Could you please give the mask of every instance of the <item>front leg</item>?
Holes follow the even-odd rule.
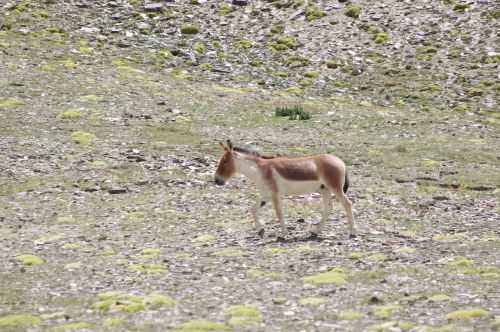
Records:
[[[277,217],[281,227],[281,232],[280,237],[284,238],[286,235],[286,230],[283,217],[282,209],[282,205],[281,198],[278,193],[273,193],[272,198],[273,205],[276,213],[276,217]]]
[[[312,225],[311,230],[311,236],[316,238],[324,225],[328,217],[331,212],[332,204],[332,200],[331,193],[328,189],[323,186],[320,190],[320,191],[322,198],[323,207],[322,214],[322,218],[319,224]]]
[[[263,226],[260,222],[258,218],[258,213],[261,207],[262,207],[266,204],[266,200],[265,200],[261,198],[259,196],[254,205],[251,209],[251,212],[254,219],[254,224],[258,234],[261,238],[264,236],[264,231],[265,233]]]

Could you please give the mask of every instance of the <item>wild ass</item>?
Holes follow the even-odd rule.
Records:
[[[256,152],[242,148],[234,147],[228,139],[227,144],[219,143],[225,151],[219,162],[215,176],[215,184],[224,185],[227,180],[237,173],[241,173],[250,179],[256,185],[260,195],[251,210],[257,232],[262,238],[264,234],[264,227],[259,221],[258,215],[259,209],[265,205],[268,201],[272,201],[281,229],[281,236],[285,237],[286,233],[282,209],[282,196],[303,194],[317,192],[321,193],[323,205],[322,218],[320,223],[313,225],[310,230],[313,237],[317,236],[328,217],[332,207],[331,192],[335,195],[345,209],[348,219],[350,236],[354,237],[354,220],[352,212],[352,203],[345,194],[349,186],[345,163],[336,156],[325,154],[298,158],[266,157],[262,156]]]

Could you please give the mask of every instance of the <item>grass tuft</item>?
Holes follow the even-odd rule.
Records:
[[[311,119],[311,114],[308,112],[304,111],[302,107],[297,105],[296,106],[290,107],[277,107],[274,112],[276,117],[289,117],[290,120],[307,120]]]

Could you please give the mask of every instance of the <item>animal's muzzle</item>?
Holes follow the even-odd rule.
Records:
[[[220,186],[225,184],[225,181],[221,178],[216,176],[215,179],[215,183],[216,185],[220,185]]]

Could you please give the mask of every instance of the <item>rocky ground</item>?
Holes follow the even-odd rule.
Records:
[[[161,2],[161,8],[141,1],[45,1],[2,1],[0,9],[0,331],[481,331],[500,330],[500,206],[500,117],[498,111],[498,5],[493,1],[324,1],[260,1],[241,7],[213,1]],[[213,186],[212,178],[220,152],[217,141],[228,139],[268,154],[299,155],[331,151],[345,160],[350,170],[358,238],[348,239],[345,215],[337,204],[319,240],[308,240],[307,224],[320,218],[320,203],[317,194],[284,200],[289,234],[285,242],[278,242],[272,212],[265,210],[267,237],[256,237],[248,209],[255,197],[250,183],[239,177],[223,188]],[[298,105],[311,114],[311,120],[301,121],[274,117],[274,107]]]

